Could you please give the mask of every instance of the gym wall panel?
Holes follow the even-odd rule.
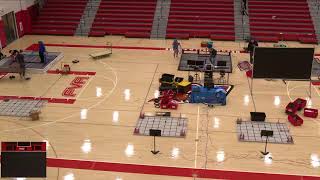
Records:
[[[3,15],[13,11],[16,12],[17,12],[25,8],[24,5],[24,0],[0,0],[0,12],[1,10],[0,16],[4,16]]]
[[[18,36],[20,37],[31,32],[31,25],[33,20],[37,17],[38,13],[38,6],[34,4],[34,0],[0,0],[0,20],[3,15],[13,11],[15,12],[17,28]],[[5,35],[3,31],[3,22],[2,25],[2,30],[0,26],[0,33],[1,43],[3,47],[6,45],[5,40]]]
[[[18,36],[21,37],[25,34],[25,29],[26,15],[27,11],[26,10],[23,10],[19,11],[15,13],[16,19],[17,28]]]
[[[0,40],[2,48],[4,48],[6,45],[6,38],[4,30],[4,25],[2,20],[0,20]]]

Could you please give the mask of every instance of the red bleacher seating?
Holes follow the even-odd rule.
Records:
[[[174,38],[181,39],[189,39],[190,35],[186,33],[176,33],[178,34],[172,33],[167,33],[166,36],[166,38],[171,39],[176,39]]]
[[[149,38],[150,36],[150,32],[128,32],[124,34],[126,35],[124,36],[131,38]]]
[[[102,0],[101,2],[93,24],[91,29],[90,36],[95,36],[103,31],[106,34],[120,35],[124,35],[127,37],[138,37],[149,38],[151,32],[154,15],[155,10],[157,1],[155,0],[143,0],[139,1],[129,0]]]
[[[32,34],[51,35],[74,35],[88,0],[67,0],[69,1],[61,0],[47,0],[46,5],[40,11],[39,16],[36,21],[32,25]]]
[[[317,39],[315,33],[314,26],[310,14],[307,0],[276,0],[278,1],[270,0],[249,0],[248,4],[251,36],[256,39],[260,41],[273,42],[277,42],[281,40],[294,41],[299,41],[303,43],[316,43]]]
[[[95,32],[92,32],[91,31],[90,36],[95,37],[101,37],[105,36],[105,32],[103,31],[93,31]]]
[[[167,38],[185,38],[194,37],[213,38],[219,40],[234,40],[234,7],[233,0],[214,0],[216,1],[208,0],[172,0],[171,5],[167,29]]]

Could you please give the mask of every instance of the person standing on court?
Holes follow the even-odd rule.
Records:
[[[245,11],[247,8],[247,0],[242,0],[243,4],[243,7]]]
[[[250,61],[251,65],[253,62],[254,48],[257,47],[258,47],[258,42],[255,40],[253,39],[252,38],[248,44],[248,50],[250,53]]]
[[[46,49],[44,43],[41,41],[38,42],[39,48],[39,56],[41,61],[39,62],[41,63],[45,63],[45,57]]]
[[[172,44],[173,49],[174,53],[174,58],[178,57],[179,52],[179,48],[181,48],[181,44],[179,43],[177,39],[174,39],[173,43]]]
[[[15,51],[15,55],[16,63],[17,61],[20,67],[20,77],[25,79],[25,68],[26,70],[25,66],[24,55],[20,53],[22,53],[22,50],[19,51],[21,52]]]

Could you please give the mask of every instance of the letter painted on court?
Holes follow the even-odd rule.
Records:
[[[76,89],[78,89],[82,88],[85,83],[86,83],[89,78],[90,77],[75,77],[70,84],[71,86],[66,88],[62,93],[63,96],[70,97],[75,97],[76,95]]]

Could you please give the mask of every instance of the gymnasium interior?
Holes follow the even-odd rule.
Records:
[[[0,0],[0,111],[1,179],[20,180],[46,179],[53,180],[207,180],[215,179],[244,180],[320,180],[320,120],[318,114],[320,104],[320,0],[98,0]]]

